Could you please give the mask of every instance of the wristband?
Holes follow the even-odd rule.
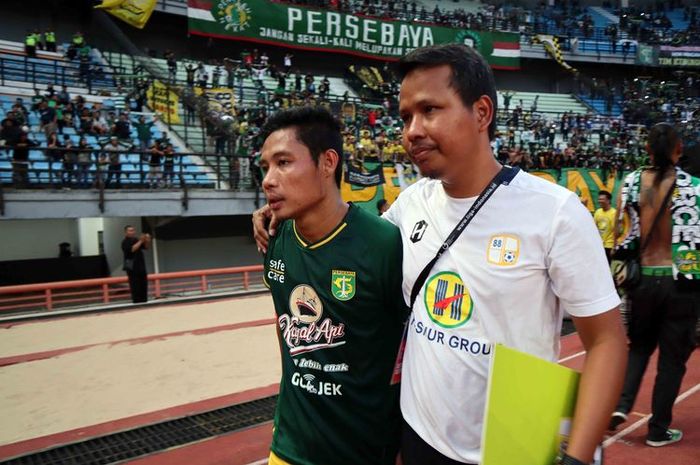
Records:
[[[564,454],[561,459],[561,460],[558,465],[589,465],[579,460],[568,455],[569,454]]]

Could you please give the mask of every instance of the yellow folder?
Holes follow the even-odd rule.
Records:
[[[497,344],[491,361],[482,445],[482,465],[509,465],[516,464],[539,465],[553,465],[562,445],[568,438],[574,411],[580,373],[565,367]]]

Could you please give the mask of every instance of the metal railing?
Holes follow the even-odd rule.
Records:
[[[41,189],[50,188],[107,189],[111,188],[124,189],[162,188],[177,189],[194,188],[228,190],[255,190],[259,184],[258,167],[247,157],[234,157],[228,151],[224,154],[177,152],[168,158],[161,156],[160,163],[152,162],[153,151],[149,150],[125,149],[114,151],[106,150],[102,147],[86,149],[59,147],[29,147],[29,152],[43,152],[43,159],[38,159],[34,156],[27,160],[18,160],[14,153],[16,146],[2,146],[0,150],[0,185],[7,187]],[[89,154],[89,159],[80,160],[80,155]],[[193,158],[199,158],[207,164],[197,163]],[[110,162],[110,156],[117,156],[118,160]],[[69,159],[65,153],[71,154]]]
[[[52,84],[56,86],[85,87],[90,93],[94,90],[116,90],[120,74],[105,66],[91,62],[86,66],[74,61],[60,60],[44,58],[12,57],[0,56],[0,85],[5,85],[6,81],[18,81],[36,84]]]
[[[99,306],[128,303],[131,298],[127,276],[116,277],[20,285],[0,287],[0,314],[36,311],[51,311],[79,307]],[[261,291],[266,289],[262,281],[263,265],[248,266],[198,270],[152,274],[148,275],[149,287],[149,299],[157,299],[169,297],[178,297],[240,291]]]

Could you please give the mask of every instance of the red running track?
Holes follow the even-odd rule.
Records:
[[[605,465],[700,465],[700,351],[696,350],[691,358],[675,411],[674,426],[683,430],[685,435],[683,441],[674,445],[656,449],[644,445],[646,430],[646,421],[641,421],[650,411],[650,399],[656,367],[656,355],[651,363],[643,382],[635,409],[628,422],[618,429],[619,434],[606,438],[609,442],[605,454]],[[136,465],[240,465],[265,464],[272,435],[271,423],[261,426],[219,437],[196,444],[138,459],[129,463]],[[575,369],[581,369],[585,358],[582,345],[577,335],[573,334],[562,338],[561,351],[562,364]]]

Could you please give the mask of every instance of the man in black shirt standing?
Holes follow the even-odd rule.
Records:
[[[136,239],[136,231],[133,226],[129,225],[124,227],[125,237],[121,245],[124,256],[124,264],[123,269],[127,272],[130,288],[133,303],[147,302],[148,288],[146,267],[143,252],[143,250],[149,248],[151,239],[150,234],[141,234],[140,238]]]

